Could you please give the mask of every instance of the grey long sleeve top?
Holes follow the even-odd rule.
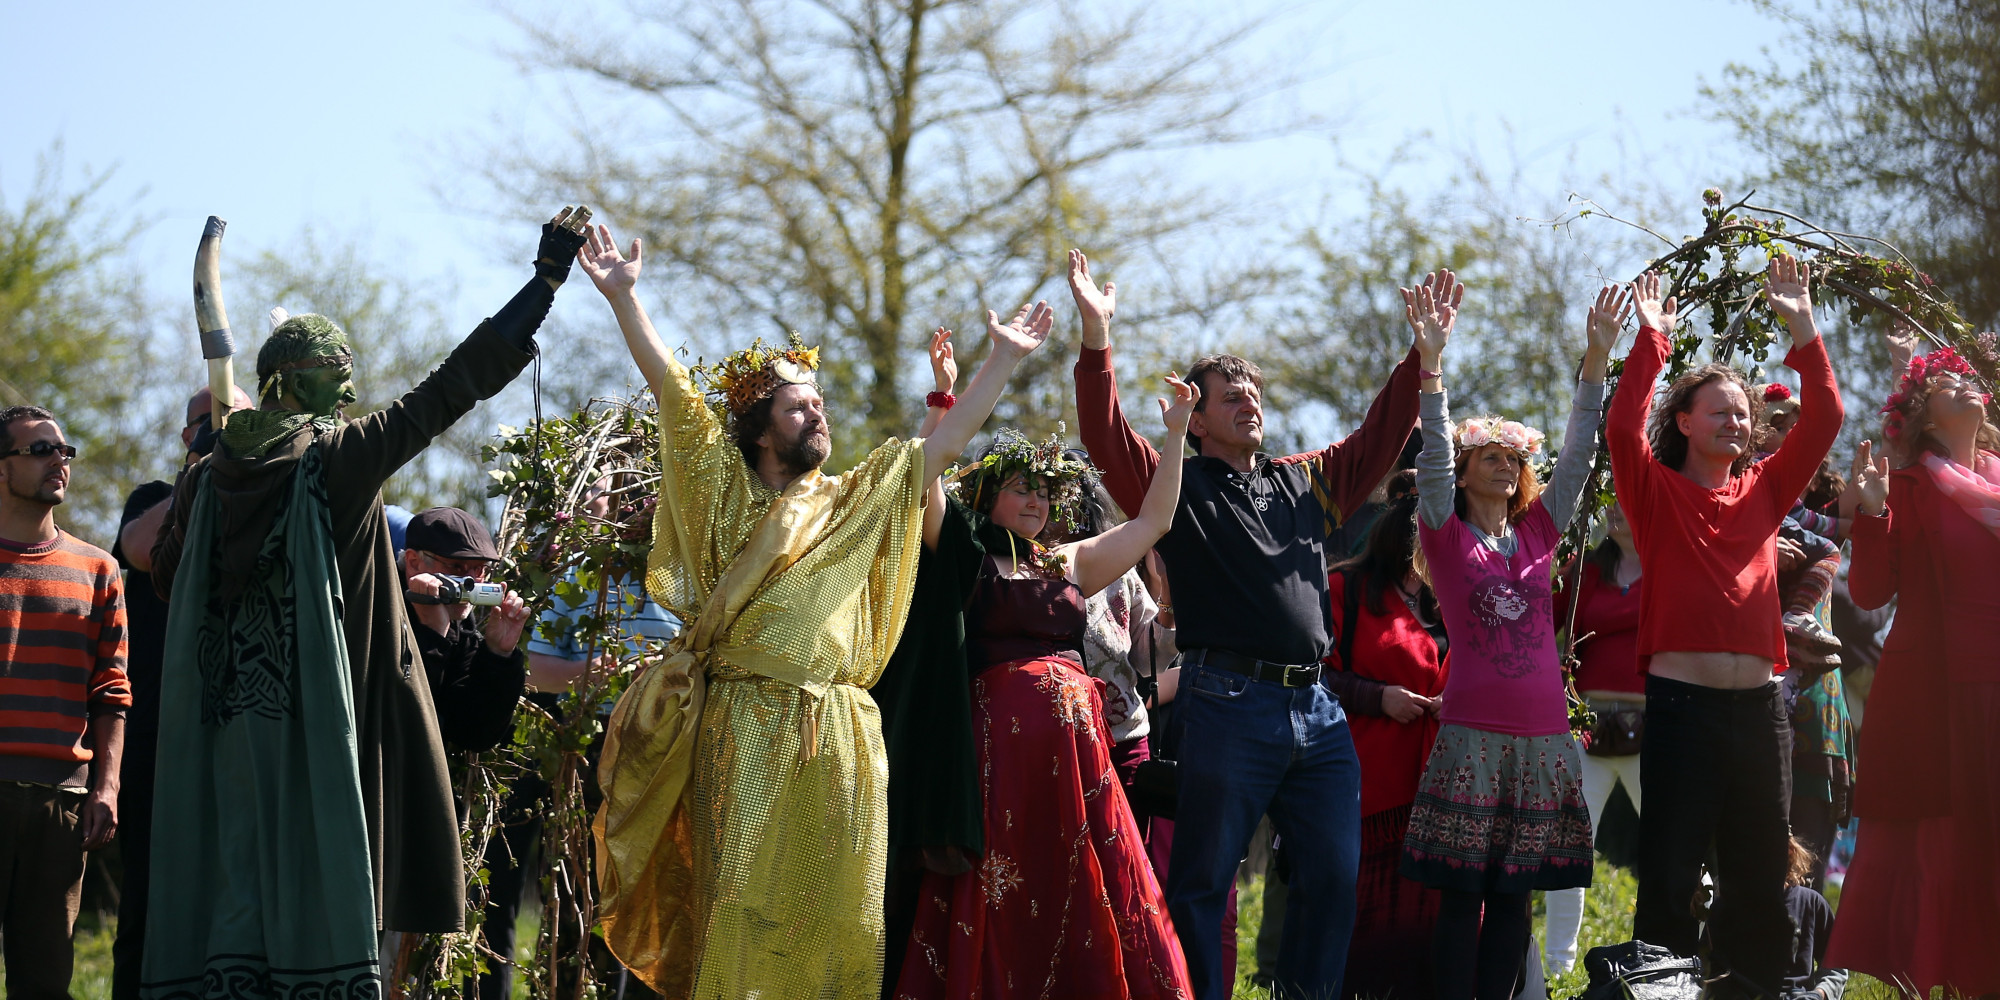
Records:
[[[1559,457],[1539,498],[1559,529],[1566,527],[1575,514],[1595,455],[1596,431],[1603,409],[1604,384],[1580,380],[1575,391]],[[1419,393],[1423,448],[1416,461],[1420,516],[1431,529],[1440,528],[1455,511],[1455,484],[1453,446],[1450,435],[1446,393]],[[1510,527],[1495,539],[1474,528],[1481,539],[1505,555],[1512,555],[1517,543]]]

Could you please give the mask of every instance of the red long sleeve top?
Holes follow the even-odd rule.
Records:
[[[1607,416],[1606,433],[1618,498],[1631,524],[1648,583],[1642,587],[1638,653],[1643,667],[1656,652],[1670,651],[1745,653],[1769,659],[1779,671],[1787,664],[1775,560],[1775,536],[1781,522],[1809,482],[1840,431],[1845,412],[1823,344],[1817,339],[1790,351],[1783,363],[1801,375],[1802,401],[1799,422],[1775,455],[1713,490],[1663,465],[1652,453],[1646,431],[1655,382],[1670,351],[1666,338],[1657,330],[1642,328],[1626,364]]]
[[[1251,473],[1242,475],[1219,458],[1196,456],[1185,459],[1182,487],[1172,528],[1155,546],[1163,557],[1177,608],[1178,643],[1181,649],[1216,648],[1275,663],[1306,664],[1321,660],[1331,649],[1332,624],[1327,595],[1326,538],[1392,469],[1418,417],[1419,366],[1413,349],[1395,369],[1358,429],[1343,440],[1316,451],[1274,459],[1260,454]],[[1157,450],[1128,424],[1120,408],[1109,350],[1082,349],[1074,370],[1081,439],[1112,497],[1128,514],[1139,511],[1161,458]]]

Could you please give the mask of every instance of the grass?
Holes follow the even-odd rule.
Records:
[[[1636,883],[1629,869],[1612,866],[1599,857],[1592,885],[1586,895],[1584,919],[1579,939],[1577,968],[1547,981],[1550,1000],[1570,1000],[1583,992],[1589,981],[1580,958],[1594,947],[1630,940],[1636,897]],[[1263,921],[1262,874],[1239,884],[1237,980],[1232,1000],[1267,1000],[1272,994],[1249,980],[1255,969],[1255,940]],[[1899,1000],[1903,995],[1892,986],[1856,973],[1847,985],[1846,1000]],[[1534,901],[1534,933],[1538,942],[1545,940],[1545,909],[1539,892]],[[1828,894],[1837,907],[1838,894],[1836,889]],[[1941,990],[1933,993],[1942,1000]]]
[[[1628,870],[1609,865],[1600,858],[1592,887],[1588,890],[1578,955],[1596,946],[1629,940],[1637,886]],[[112,980],[111,944],[115,933],[115,916],[86,914],[80,918],[76,938],[76,970],[70,993],[78,1000],[109,1000]],[[1239,961],[1234,1000],[1266,1000],[1271,993],[1252,984],[1249,977],[1255,969],[1255,938],[1262,921],[1262,876],[1258,874],[1240,886],[1238,922]],[[1849,982],[1847,1000],[1900,1000],[1902,994],[1889,985],[1857,973]],[[1573,972],[1549,980],[1550,1000],[1571,1000],[1587,987],[1587,977],[1580,963]],[[519,960],[528,960],[539,925],[539,911],[524,906],[516,934]],[[1535,931],[1538,942],[1544,933],[1544,911],[1538,894],[1535,904]],[[512,997],[525,1000],[527,989],[524,977],[516,975]],[[1828,893],[1837,907],[1838,890]],[[0,1000],[5,998],[4,985],[0,985]],[[1933,997],[1943,1000],[1939,991],[1934,991]]]

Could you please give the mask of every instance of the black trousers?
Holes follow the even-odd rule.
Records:
[[[1776,991],[1788,960],[1795,931],[1786,905],[1792,734],[1779,683],[1743,690],[1715,689],[1649,676],[1642,753],[1642,788],[1645,806],[1641,819],[1635,937],[1689,956],[1698,954],[1701,928],[1693,910],[1703,864],[1708,864],[1716,886],[1710,913],[1711,971],[1728,970],[1765,990]]]
[[[121,763],[117,837],[123,868],[116,936],[113,945],[112,1000],[134,1000],[138,998],[148,906],[156,736],[128,732]]]

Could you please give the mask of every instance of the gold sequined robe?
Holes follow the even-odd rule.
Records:
[[[681,364],[671,360],[660,394],[663,475],[646,586],[655,599],[693,623],[623,694],[612,715],[599,773],[606,800],[597,815],[599,911],[606,941],[620,960],[666,997],[872,997],[880,994],[887,769],[877,710],[865,689],[875,683],[904,628],[921,540],[923,442],[888,440],[853,470],[833,478],[814,472],[776,494],[755,477]]]

